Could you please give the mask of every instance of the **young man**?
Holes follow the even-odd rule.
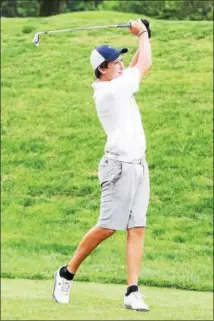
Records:
[[[149,201],[149,179],[148,166],[146,160],[146,142],[140,114],[134,96],[138,89],[143,76],[148,72],[152,63],[150,42],[145,25],[139,19],[136,21],[130,20],[131,26],[130,31],[139,38],[139,47],[130,64],[125,70],[121,55],[129,50],[125,48],[119,50],[107,45],[98,46],[92,51],[90,59],[97,79],[92,85],[94,89],[94,97],[98,116],[107,136],[107,142],[105,148],[105,154],[99,165],[99,178],[101,186],[101,199],[100,214],[97,225],[88,231],[81,241],[69,263],[56,271],[53,298],[60,303],[68,303],[74,276],[83,260],[104,240],[114,234],[116,230],[127,230],[127,244],[126,251],[128,288],[124,298],[124,306],[129,309],[145,311],[149,310],[148,306],[144,301],[143,295],[138,291],[138,282],[143,251],[147,209]]]

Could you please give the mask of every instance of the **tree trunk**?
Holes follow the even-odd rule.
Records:
[[[47,16],[56,15],[64,12],[64,7],[65,1],[63,0],[39,0],[40,7],[40,11],[39,15],[42,16]]]

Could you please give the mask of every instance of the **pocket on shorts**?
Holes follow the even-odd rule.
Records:
[[[103,157],[100,162],[99,166],[98,173],[99,180],[101,187],[105,184],[115,184],[120,178],[122,174],[122,162],[106,158],[107,157]]]

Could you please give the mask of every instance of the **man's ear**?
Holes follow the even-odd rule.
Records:
[[[106,73],[106,69],[98,67],[98,69],[101,74],[105,74]]]

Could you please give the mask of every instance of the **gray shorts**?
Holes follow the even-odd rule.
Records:
[[[100,214],[97,225],[104,228],[119,230],[124,230],[135,227],[142,227],[146,226],[146,217],[149,200],[149,172],[146,160],[141,164],[136,164],[110,159],[104,156],[99,163],[98,175],[101,186],[101,195]]]

